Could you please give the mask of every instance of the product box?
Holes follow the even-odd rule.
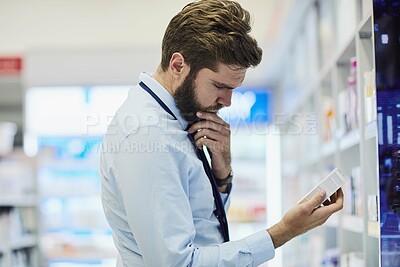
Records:
[[[371,221],[378,221],[378,205],[377,196],[375,195],[368,195],[368,219]]]

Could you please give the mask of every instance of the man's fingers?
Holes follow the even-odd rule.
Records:
[[[197,142],[198,139],[206,137],[207,138],[211,139],[215,141],[219,141],[221,142],[225,141],[226,137],[222,135],[218,132],[207,129],[202,129],[202,130],[197,132],[194,136],[194,138]]]
[[[336,192],[336,200],[334,201],[331,200],[330,203],[331,204],[326,206],[328,212],[333,213],[342,209],[343,207],[343,203],[344,197],[342,189],[341,188],[337,191]]]
[[[326,194],[326,192],[324,190],[320,189],[318,191],[311,199],[304,203],[306,203],[312,209],[321,205],[325,198]]]
[[[229,127],[211,121],[203,120],[205,121],[201,121],[194,124],[188,129],[188,132],[191,134],[196,132],[197,131],[201,131],[205,129],[210,129],[225,135],[229,135],[230,134],[230,130]]]

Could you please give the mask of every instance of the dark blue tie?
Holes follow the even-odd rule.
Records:
[[[211,168],[204,151],[196,146],[194,139],[192,135],[188,134],[190,140],[194,146],[196,150],[197,157],[202,161],[204,169],[208,177],[212,187],[213,195],[216,208],[214,211],[214,213],[218,220],[220,224],[221,232],[223,236],[225,242],[229,241],[229,233],[228,224],[224,207],[216,182],[214,174],[211,169]]]

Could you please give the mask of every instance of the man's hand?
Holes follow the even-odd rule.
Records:
[[[325,196],[325,192],[321,192],[312,197],[311,199],[301,204],[295,206],[286,213],[281,221],[267,230],[271,237],[275,248],[282,246],[284,244],[291,239],[312,229],[325,223],[330,216],[343,208],[343,198],[344,198],[342,189],[338,189],[330,198],[330,200],[326,200],[323,204],[324,205],[319,207]]]
[[[231,168],[231,159],[230,140],[231,136],[230,125],[214,113],[200,112],[195,113],[201,120],[190,127],[187,131],[191,134],[195,133],[194,138],[196,144],[200,149],[204,145],[207,147],[210,153],[212,169],[216,178],[223,179],[229,175]]]

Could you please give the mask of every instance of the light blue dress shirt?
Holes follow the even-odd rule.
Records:
[[[112,229],[114,242],[119,252],[118,266],[152,266],[156,267],[185,266],[256,266],[274,257],[274,249],[272,241],[267,231],[263,230],[243,239],[224,243],[219,228],[219,223],[213,212],[215,208],[211,185],[204,171],[202,163],[197,157],[185,130],[188,124],[181,116],[170,93],[148,74],[142,73],[139,79],[155,92],[158,96],[172,111],[178,120],[176,120],[169,114],[145,91],[138,85],[131,89],[127,99],[118,110],[109,127],[103,141],[99,170],[102,183],[102,201],[105,214]],[[229,194],[221,194],[226,210],[229,205]]]

